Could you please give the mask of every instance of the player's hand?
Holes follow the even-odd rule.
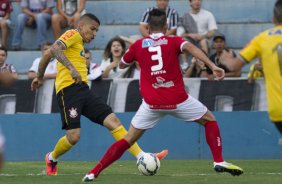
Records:
[[[225,71],[223,69],[216,66],[213,68],[212,69],[214,77],[214,80],[223,80],[225,75]]]
[[[43,82],[43,80],[44,79],[40,78],[37,77],[33,79],[31,86],[31,90],[34,91],[41,86],[42,86]]]
[[[82,82],[82,78],[79,72],[75,69],[71,69],[70,72],[72,77],[75,81],[76,84],[81,84]]]

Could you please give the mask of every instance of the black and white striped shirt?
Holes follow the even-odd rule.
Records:
[[[177,25],[179,17],[178,13],[175,9],[168,7],[167,6],[166,12],[168,28],[169,30],[174,29],[178,28],[177,27]],[[156,8],[158,7],[150,7],[152,8],[148,8],[144,13],[141,19],[140,24],[148,24],[148,19],[150,11],[151,11]]]
[[[13,65],[4,63],[0,68],[0,72],[3,73],[1,72],[9,71],[11,73],[16,73],[16,71]]]

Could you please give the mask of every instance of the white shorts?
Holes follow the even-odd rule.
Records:
[[[166,115],[170,115],[182,120],[187,121],[194,121],[200,119],[207,111],[207,107],[205,106],[200,102],[196,99],[189,95],[188,99],[183,102],[179,104],[177,104],[177,108],[175,109],[164,110],[162,109],[150,109],[149,106],[144,100],[133,118],[131,123],[133,127],[137,128],[138,129],[149,129],[154,127],[160,119]]]

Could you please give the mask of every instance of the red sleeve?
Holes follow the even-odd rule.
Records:
[[[137,43],[140,43],[138,42],[134,42],[136,43],[132,44],[123,56],[121,60],[124,64],[129,65],[131,65],[136,59],[136,47]]]
[[[174,38],[174,41],[176,48],[180,54],[182,52],[182,48],[184,44],[188,42],[188,41],[181,37],[176,36],[172,38]]]

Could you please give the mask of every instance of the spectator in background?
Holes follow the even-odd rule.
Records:
[[[176,35],[177,26],[179,15],[178,17],[178,13],[176,10],[169,7],[169,0],[156,0],[156,7],[152,7],[147,9],[144,13],[141,19],[140,25],[139,26],[139,30],[143,37],[149,36],[148,21],[149,14],[154,8],[162,10],[166,12],[168,29],[166,32],[166,35]]]
[[[216,52],[209,57],[212,62],[217,66],[220,68],[224,69],[225,73],[225,77],[239,77],[241,76],[241,72],[240,70],[236,71],[230,71],[225,65],[221,63],[221,55],[223,52],[223,50],[230,51],[233,53],[233,57],[237,57],[236,56],[235,52],[229,49],[227,49],[225,36],[222,34],[218,33],[214,36],[213,41],[213,46]],[[213,80],[214,79],[212,71],[207,67],[207,71],[209,80]]]
[[[17,20],[13,38],[12,45],[14,50],[19,50],[21,46],[22,40],[22,35],[24,28],[25,25],[33,28],[37,28],[37,43],[36,43],[39,49],[40,49],[42,44],[46,42],[47,30],[48,26],[50,23],[51,19],[52,9],[54,6],[54,0],[21,0],[21,5],[22,13],[21,13],[17,16]]]
[[[7,44],[6,44],[7,42],[8,28],[11,24],[10,17],[10,15],[13,10],[12,5],[10,1],[11,0],[1,0],[0,3],[0,20],[2,36],[1,41],[1,46],[6,48]]]
[[[79,19],[85,12],[85,5],[86,1],[84,0],[57,0],[57,9],[58,13],[52,15],[52,28],[55,39],[57,39],[60,37],[61,33],[61,29],[64,28],[68,27],[77,28]]]
[[[184,77],[195,78],[208,78],[209,74],[208,76],[207,69],[208,67],[205,66],[204,62],[200,61],[200,60],[195,58],[194,56],[191,61],[191,63],[185,73],[184,72]]]
[[[122,39],[118,37],[114,37],[108,42],[104,51],[104,58],[101,63],[101,68],[103,72],[102,77],[103,78],[122,78],[127,69],[120,69],[118,66],[122,57],[125,52],[126,48],[126,44],[125,43]]]
[[[261,61],[259,59],[259,61],[251,65],[250,70],[248,74],[248,81],[249,83],[253,83],[257,78],[264,77],[263,69]]]
[[[217,29],[217,25],[214,17],[212,13],[208,11],[201,8],[202,2],[202,0],[189,0],[190,2],[191,9],[189,12],[190,14],[193,18],[197,26],[198,33],[184,33],[183,32],[182,37],[187,37],[191,38],[197,42],[200,46],[203,51],[208,54],[209,49],[208,44],[208,40],[214,36]]]
[[[57,74],[56,63],[56,59],[54,58],[52,58],[50,62],[48,64],[44,74],[44,79],[55,79]],[[39,57],[34,60],[32,65],[30,69],[29,68],[28,77],[30,79],[35,79],[33,78],[37,77],[38,70],[41,57]],[[45,42],[41,47],[41,49],[42,57],[46,51],[52,46],[52,43],[50,42]]]
[[[138,62],[139,61],[135,61],[133,65],[132,63],[132,65],[128,67],[128,69],[125,73],[123,77],[123,78],[127,78],[140,79],[140,66]]]
[[[180,36],[194,44],[198,46],[197,42],[195,40],[188,36],[186,35],[193,34],[197,34],[198,32],[197,25],[195,21],[189,12],[186,12],[179,20],[177,30],[177,36]],[[183,71],[186,71],[187,67],[188,67],[187,56],[184,52],[182,55],[181,53],[181,67]]]
[[[102,78],[102,70],[100,66],[98,64],[91,62],[92,60],[92,53],[89,51],[91,50],[85,49],[85,57],[88,70],[88,74],[87,79],[88,77],[88,82],[92,81],[92,80],[96,81],[94,80],[101,80]]]
[[[0,47],[0,83],[3,85],[8,86],[14,82],[14,81],[18,79],[18,75],[13,65],[5,63],[5,62],[7,58],[7,49],[3,47]]]

